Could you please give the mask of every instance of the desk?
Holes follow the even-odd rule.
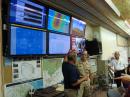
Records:
[[[40,92],[36,94],[36,93],[31,97],[64,97],[64,92],[54,91],[56,92],[46,94],[44,93],[40,93]]]
[[[47,87],[49,88],[45,88],[36,90],[32,96],[33,97],[64,97],[64,92],[62,91],[57,91],[56,88],[52,87]],[[27,95],[27,97],[32,97],[29,95]]]

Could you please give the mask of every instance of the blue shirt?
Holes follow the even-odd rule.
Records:
[[[71,84],[75,84],[73,83],[77,82],[78,79],[80,79],[80,75],[78,70],[77,70],[76,66],[67,62],[63,62],[62,67],[62,71],[64,78],[64,88],[67,89],[78,89],[80,85],[74,86]]]

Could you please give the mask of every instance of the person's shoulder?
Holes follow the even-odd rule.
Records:
[[[82,61],[78,61],[77,60],[76,65],[79,65],[81,62]]]
[[[75,65],[68,63],[70,62],[63,62],[62,65],[64,66],[73,67]]]
[[[62,65],[63,67],[67,65],[69,63],[67,62],[63,62]]]
[[[78,67],[82,66],[83,62],[82,61],[78,61],[76,64],[77,68]]]
[[[111,62],[115,62],[116,60],[117,59],[113,58],[109,61]]]

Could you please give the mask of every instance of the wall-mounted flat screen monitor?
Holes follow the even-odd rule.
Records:
[[[53,33],[49,33],[49,54],[67,54],[70,48],[70,36],[64,35]]]
[[[43,6],[34,2],[31,2],[34,0],[11,0],[10,3],[10,17],[9,19],[11,23],[23,24],[24,25],[36,27],[45,28],[46,11],[46,8]]]
[[[68,34],[69,32],[70,18],[70,16],[66,15],[51,9],[49,9],[48,20],[48,29],[50,30],[57,31],[61,33],[64,33]]]
[[[76,50],[78,54],[82,53],[85,48],[85,39],[84,38],[74,37],[72,35],[71,40],[71,45],[72,47],[71,48]]]
[[[10,35],[10,55],[37,55],[46,54],[46,32],[44,32],[40,30],[35,30],[26,28],[11,26]]]
[[[80,20],[73,17],[72,17],[71,30],[71,34],[73,35],[80,36],[80,37],[85,35],[86,22],[85,24],[85,22]]]

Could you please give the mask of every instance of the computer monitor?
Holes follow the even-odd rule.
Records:
[[[61,33],[69,34],[69,30],[70,20],[70,16],[66,15],[54,10],[50,9],[49,8],[48,21],[48,29],[54,31]]]
[[[9,19],[10,23],[22,24],[23,25],[30,26],[34,27],[45,28],[46,20],[45,22],[46,18],[46,7],[43,7],[45,6],[39,4],[35,2],[31,2],[34,0],[11,0],[10,3],[10,15]]]
[[[59,34],[53,33],[49,33],[49,54],[67,54],[70,48],[70,36]]]
[[[14,56],[19,55],[24,55],[22,56],[31,55],[42,55],[46,54],[46,32],[44,32],[41,30],[37,30],[25,28],[13,26],[11,26],[10,33],[10,55]]]
[[[71,29],[71,33],[74,37],[74,35],[77,36],[84,37],[85,33],[86,23],[84,21],[77,19],[73,17],[72,18]]]

